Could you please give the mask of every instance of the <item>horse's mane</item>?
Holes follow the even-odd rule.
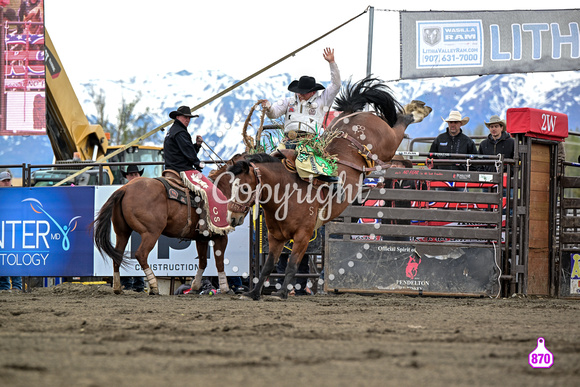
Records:
[[[400,103],[396,101],[391,90],[382,80],[368,76],[353,85],[350,80],[335,101],[335,109],[347,113],[351,113],[363,110],[366,104],[370,104],[379,115],[382,116],[391,127],[395,125],[397,118],[397,114],[401,113],[403,109]]]
[[[243,156],[245,154],[237,153],[225,163],[217,169],[211,170],[208,175],[208,179],[209,178],[213,181],[220,175],[226,171],[228,167],[232,166],[234,164],[233,160],[235,160]]]
[[[237,175],[241,173],[245,173],[249,172],[250,163],[269,163],[280,162],[280,159],[274,157],[266,153],[257,153],[246,157],[245,159],[237,162],[235,164],[228,168],[228,172],[230,172],[235,175]]]

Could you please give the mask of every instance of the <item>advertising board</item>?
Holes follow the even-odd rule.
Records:
[[[102,257],[93,245],[91,224],[102,205],[119,186],[93,186],[83,187],[60,187],[4,188],[0,190],[0,275],[15,276],[112,276],[113,270],[112,260],[108,257]],[[156,276],[194,276],[198,266],[197,254],[195,243],[162,236],[149,255],[148,262]],[[225,271],[228,276],[246,276],[249,272],[249,221],[246,222],[229,235],[225,258]],[[144,275],[135,259],[130,259],[128,267],[122,270],[121,275]],[[126,250],[128,256],[134,253],[138,247],[140,239],[139,234],[133,233]],[[218,276],[210,247],[211,256],[205,274],[209,276]],[[111,239],[114,245],[115,237],[112,232]]]

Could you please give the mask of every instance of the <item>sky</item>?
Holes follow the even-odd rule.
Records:
[[[321,55],[325,47],[334,48],[342,79],[360,80],[367,74],[369,31],[369,5],[374,8],[371,73],[386,81],[399,79],[399,11],[454,10],[501,10],[530,9],[577,9],[578,0],[557,0],[530,7],[530,1],[488,0],[484,2],[416,0],[412,2],[353,0],[342,2],[322,0],[265,1],[245,0],[186,1],[182,0],[151,1],[117,0],[82,1],[74,0],[45,0],[45,25],[74,88],[91,79],[122,80],[138,75],[145,76],[181,71],[218,70],[239,80],[248,77],[353,18],[351,22],[312,45],[264,72],[261,77],[287,73],[296,79],[303,75],[312,75],[319,81],[330,81],[328,65]]]

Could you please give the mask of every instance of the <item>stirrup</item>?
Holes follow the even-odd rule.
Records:
[[[322,181],[327,182],[333,184],[337,183],[340,181],[338,176],[330,176],[324,175],[320,175],[316,178]]]

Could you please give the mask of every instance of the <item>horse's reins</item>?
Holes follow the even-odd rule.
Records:
[[[389,164],[382,161],[366,146],[362,144],[348,133],[342,132],[343,133],[336,138],[343,138],[349,141],[355,148],[363,159],[364,163],[362,167],[354,163],[344,160],[338,159],[337,162],[361,172],[367,174],[373,171],[386,169],[390,167]],[[355,112],[342,117],[341,117],[336,120],[328,131],[332,131],[340,121],[346,120],[346,119],[365,112]],[[378,164],[378,167],[373,165]]]
[[[209,152],[206,151],[209,150],[217,157],[221,163],[220,167],[226,164],[226,163],[205,141],[202,141],[202,145],[206,145],[204,146],[208,149],[202,148],[206,153],[211,160],[215,163],[218,164],[218,163]]]

